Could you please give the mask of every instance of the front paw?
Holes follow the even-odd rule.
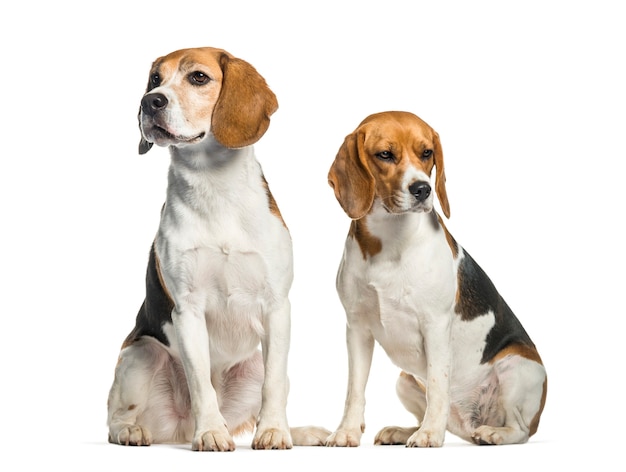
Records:
[[[357,447],[360,445],[360,441],[362,434],[362,429],[339,429],[333,433],[327,438],[326,442],[326,446],[333,447]]]
[[[504,443],[503,439],[500,433],[501,428],[496,428],[484,425],[479,427],[473,432],[472,437],[473,442],[479,445],[499,445]]]
[[[395,426],[390,426],[384,428],[377,433],[374,440],[374,445],[406,445],[410,437],[417,431],[417,427],[406,428]]]
[[[408,438],[406,445],[408,447],[442,447],[444,442],[445,430],[441,432],[433,430],[425,429],[420,428]]]
[[[322,427],[314,426],[307,426],[303,427],[292,427],[290,430],[294,445],[297,446],[321,446],[325,445],[326,440],[331,434],[331,432]]]
[[[116,431],[112,427],[109,433],[109,442],[112,443],[129,446],[149,446],[152,442],[152,436],[149,430],[138,425],[132,425],[128,424],[119,428],[114,428],[118,430]]]
[[[261,430],[258,429],[252,443],[252,448],[256,450],[285,449],[291,449],[293,446],[290,433],[286,430],[275,428],[269,428]]]
[[[197,451],[231,451],[235,450],[235,444],[232,438],[225,428],[222,430],[211,430],[196,434],[192,442],[192,450]]]

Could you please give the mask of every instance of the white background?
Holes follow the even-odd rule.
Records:
[[[0,182],[2,303],[1,318],[0,463],[12,463],[10,470],[131,470],[208,470],[212,468],[367,470],[485,469],[524,470],[549,464],[621,468],[623,409],[624,235],[623,228],[626,88],[624,15],[617,1],[410,1],[257,2],[180,0],[167,2],[6,2],[0,7],[1,165]],[[143,297],[145,266],[165,193],[168,153],[161,147],[139,157],[136,114],[152,60],[176,49],[196,46],[219,46],[253,64],[275,92],[281,105],[256,152],[294,240],[295,278],[292,290],[292,337],[288,415],[291,425],[318,424],[334,430],[342,414],[346,381],[344,318],[333,284],[349,222],[327,184],[326,174],[343,139],[368,114],[396,108],[416,113],[440,132],[446,161],[447,185],[452,214],[447,227],[487,272],[536,342],[549,373],[548,399],[539,431],[527,445],[492,448],[468,445],[449,434],[443,449],[425,450],[371,446],[375,432],[385,425],[413,423],[394,395],[397,370],[377,348],[367,391],[366,430],[360,449],[297,448],[290,451],[251,451],[249,437],[240,438],[235,453],[193,454],[187,446],[122,447],[106,444],[106,401],[120,344],[131,328]]]

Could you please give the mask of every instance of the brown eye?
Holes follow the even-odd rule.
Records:
[[[425,149],[422,153],[422,159],[426,160],[432,157],[433,151],[429,149]]]
[[[375,156],[379,159],[386,162],[392,162],[396,159],[393,153],[389,151],[381,151],[383,152],[376,153]]]
[[[156,87],[160,85],[161,83],[161,78],[159,74],[157,73],[153,73],[150,77],[150,84],[154,87]]]
[[[207,84],[210,80],[209,76],[199,71],[198,71],[191,73],[189,76],[189,80],[192,84],[197,85],[203,85]]]

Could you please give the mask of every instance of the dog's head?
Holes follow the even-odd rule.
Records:
[[[255,143],[268,129],[270,116],[278,109],[277,99],[260,74],[247,62],[234,57],[224,50],[212,48],[181,49],[158,59],[152,65],[146,92],[142,99],[138,117],[141,134],[139,153],[144,154],[155,144],[162,146],[182,146],[198,143],[211,136],[222,145],[229,148],[239,148]]]
[[[431,211],[433,207],[433,199],[431,177],[432,169],[436,167],[435,189],[442,209],[447,218],[451,215],[445,185],[445,178],[443,154],[438,134],[429,125],[413,114],[407,112],[391,111],[371,115],[361,122],[355,131],[346,137],[329,172],[328,179],[337,199],[344,210],[353,220],[368,215],[377,197],[385,210],[390,213],[421,212]]]

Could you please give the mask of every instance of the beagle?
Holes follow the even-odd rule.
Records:
[[[168,147],[171,157],[165,203],[162,208],[159,227],[149,254],[145,299],[139,310],[134,327],[122,345],[108,399],[109,442],[125,445],[149,445],[153,443],[190,443],[193,451],[229,451],[236,448],[232,436],[256,429],[252,443],[253,449],[289,449],[294,445],[320,445],[330,432],[311,427],[289,429],[285,410],[288,393],[287,363],[290,335],[290,303],[288,297],[293,275],[291,237],[254,154],[253,144],[263,136],[278,105],[263,77],[248,63],[218,48],[180,49],[156,60],[150,70],[147,90],[141,101],[138,118],[141,134],[139,153],[144,154],[155,144]]]
[[[375,444],[404,444],[409,447],[439,447],[443,445],[446,429],[462,439],[479,444],[525,443],[536,431],[546,398],[547,386],[546,372],[533,342],[483,270],[451,235],[434,209],[431,174],[436,167],[434,188],[445,216],[449,217],[450,211],[445,185],[444,161],[439,136],[429,125],[411,113],[394,111],[370,115],[345,139],[329,171],[329,182],[341,207],[352,220],[337,278],[337,289],[347,317],[347,343],[349,363],[348,391],[343,417],[337,429],[326,441],[327,446],[358,446],[364,429],[365,392],[375,341],[379,343],[393,362],[402,369],[397,385],[397,393],[404,407],[417,418],[417,427],[385,427],[375,437]]]

